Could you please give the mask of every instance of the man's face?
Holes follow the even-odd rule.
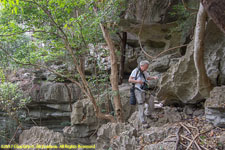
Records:
[[[140,67],[142,71],[146,71],[148,69],[149,65],[147,64],[143,64],[145,65],[141,65]]]

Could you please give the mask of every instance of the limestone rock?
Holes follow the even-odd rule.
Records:
[[[162,150],[160,149],[165,150],[176,150],[176,139],[177,141],[176,137],[171,137],[167,138],[167,139],[156,144],[153,144],[147,145],[142,149],[145,150]]]
[[[135,147],[136,143],[135,138],[136,135],[137,137],[137,133],[136,129],[129,125],[127,125],[123,123],[107,123],[109,124],[105,124],[100,127],[97,133],[97,149],[102,150],[109,149],[107,148],[119,149],[123,149]]]
[[[197,84],[196,79],[197,74],[196,71],[193,58],[193,43],[190,43],[187,49],[186,55],[181,58],[180,59],[178,63],[173,66],[161,77],[159,85],[160,91],[159,89],[158,95],[161,99],[165,100],[165,104],[176,103],[176,102],[189,103],[196,103],[203,99],[200,95],[198,91],[196,89]]]
[[[156,23],[146,24],[142,24],[142,22],[137,22],[129,20],[121,20],[119,25],[122,31],[130,33],[128,34],[128,45],[130,45],[130,41],[129,39],[132,38],[131,46],[134,42],[133,41],[136,41],[136,48],[138,44],[139,46],[139,41],[138,37],[139,37],[142,44],[143,45],[144,45],[147,53],[151,53],[151,55],[155,56],[164,50],[166,50],[171,47],[174,47],[180,44],[180,34],[176,32],[170,32],[173,28],[177,26],[177,24],[175,23],[162,24]],[[167,52],[170,53],[174,53],[174,51],[172,52]],[[142,31],[139,35],[140,30]],[[143,53],[143,57],[145,56]]]
[[[172,55],[166,55],[162,57],[160,57],[158,58],[153,60],[149,66],[149,70],[159,72],[166,72],[168,70],[170,62],[171,56]]]
[[[63,133],[67,142],[70,144],[75,145],[80,144],[87,145],[91,145],[95,143],[96,141],[96,136],[95,134],[98,127],[97,125],[75,125],[71,126],[67,126],[63,129]]]
[[[219,28],[214,24],[212,20],[207,24],[205,39],[204,44],[205,51],[204,52],[204,58],[207,74],[211,81],[214,85],[224,85],[225,83],[225,40],[225,36],[223,32],[221,32]],[[213,34],[213,39],[212,37]]]
[[[225,90],[225,86],[220,86],[222,87],[215,87],[210,93],[210,97],[206,100],[205,105],[205,115],[207,120],[211,122],[216,126],[223,127],[225,127],[225,94],[224,96]]]
[[[174,127],[170,125],[166,125],[168,124],[165,125],[161,127],[152,127],[147,131],[142,134],[142,135],[144,142],[152,143],[155,142],[164,140],[165,138],[172,134],[176,134],[175,133],[177,129],[177,128],[175,125]]]
[[[169,16],[166,16],[168,10],[170,6],[170,4],[175,0],[153,0],[141,1],[129,0],[128,7],[128,9],[125,14],[125,18],[127,19],[136,20],[140,22],[142,22],[143,18],[145,18],[145,22],[147,23],[162,22]],[[144,15],[147,14],[149,15]]]
[[[176,107],[165,107],[164,110],[164,118],[170,123],[178,122],[182,120],[182,116],[181,113],[179,113]]]
[[[36,90],[39,90],[39,93],[36,93],[39,95],[33,95],[33,100],[38,101],[36,102],[53,103],[69,103],[70,101],[70,99],[68,89],[67,89],[65,84],[63,83],[59,83],[45,82],[41,84],[39,89]],[[70,91],[71,95],[71,102],[75,102],[76,100],[81,98],[82,96],[81,89],[79,89],[76,85],[71,83],[67,85]]]
[[[73,106],[73,110],[71,114],[71,123],[72,125],[81,124],[89,125],[93,124],[97,124],[98,120],[96,116],[95,115],[93,104],[89,101],[91,100],[86,99],[84,100],[83,100],[76,102]]]
[[[32,146],[41,145],[54,145],[56,146],[61,144],[65,144],[65,140],[63,134],[61,133],[52,131],[45,127],[40,127],[34,126],[28,130],[24,130],[20,136],[19,139],[19,145],[28,145]]]

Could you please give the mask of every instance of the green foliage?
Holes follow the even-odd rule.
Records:
[[[184,38],[186,38],[188,34],[189,35],[192,31],[192,30],[195,25],[196,15],[193,14],[193,12],[191,12],[185,9],[184,5],[182,3],[178,3],[180,4],[175,5],[172,7],[172,11],[170,12],[169,13],[170,16],[176,18],[176,21],[178,25],[172,32],[174,31],[178,32],[177,31],[182,33],[181,37]],[[184,40],[186,39],[182,39],[182,41]],[[196,9],[197,11],[197,8]]]
[[[0,20],[0,34],[6,36],[0,36],[0,45],[13,55],[17,60],[23,63],[34,63],[54,60],[61,56],[64,56],[68,54],[67,50],[68,50],[67,44],[74,48],[74,53],[79,56],[86,53],[88,43],[95,43],[102,42],[103,38],[100,30],[99,23],[114,24],[119,20],[118,14],[124,9],[123,0],[113,0],[100,2],[92,0],[60,0],[38,1],[17,1],[16,3],[12,0],[7,1],[1,1],[4,5],[0,12],[1,17]],[[95,16],[94,7],[98,7],[98,16]],[[12,13],[16,6],[17,10],[17,13]],[[67,39],[69,43],[64,43]]]
[[[44,0],[29,1],[21,0],[15,3],[10,0],[8,1],[1,1],[4,7],[0,11],[0,60],[11,64],[16,62],[11,60],[11,56],[18,62],[22,64],[43,64],[43,62],[52,62],[60,59],[64,61],[64,64],[71,60],[71,53],[68,47],[71,47],[78,62],[82,55],[88,55],[88,44],[103,43],[103,36],[99,24],[101,23],[111,28],[111,33],[116,32],[116,26],[119,20],[119,15],[125,8],[125,0],[111,0],[107,1],[87,0],[54,0],[42,1]],[[99,71],[95,73],[95,77],[89,79],[90,84],[102,84],[109,81],[108,73]],[[99,62],[95,64],[98,71],[105,66],[101,66],[100,60],[94,60]],[[104,56],[110,55],[107,50],[102,49]],[[69,76],[75,79],[79,79],[79,77],[69,74],[65,76]],[[64,79],[58,79],[63,83]],[[97,16],[95,11],[94,11],[97,7]]]
[[[14,84],[9,82],[5,82],[0,84],[0,109],[8,113],[9,116],[15,116],[18,112],[20,110],[26,106],[26,104],[30,102],[30,98],[25,98],[24,95],[23,91],[20,89],[19,88],[17,84]]]
[[[2,68],[0,68],[0,83],[4,83],[5,81],[5,76]]]

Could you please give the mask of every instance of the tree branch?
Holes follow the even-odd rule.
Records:
[[[183,5],[185,9],[193,12],[193,11],[197,12],[198,10],[197,9],[189,8],[188,5],[183,1],[185,0],[182,0]]]

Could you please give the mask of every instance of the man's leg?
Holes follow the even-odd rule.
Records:
[[[138,116],[141,123],[145,122],[144,113],[144,97],[145,99],[144,93],[136,89],[135,90],[135,94],[138,106]]]

